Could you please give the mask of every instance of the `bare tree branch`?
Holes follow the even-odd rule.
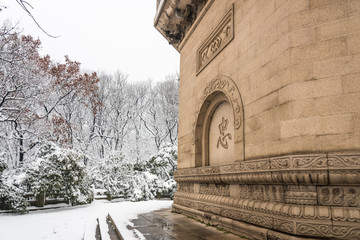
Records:
[[[45,31],[37,21],[30,11],[29,12],[28,7],[32,8],[33,10],[33,7],[27,2],[23,0],[16,0],[17,2],[22,8],[32,19],[36,25],[37,25],[40,30],[41,30],[47,35],[52,38],[58,38],[59,36],[50,35],[49,33]]]

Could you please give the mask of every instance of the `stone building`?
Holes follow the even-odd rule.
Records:
[[[179,188],[174,199],[173,210],[226,230],[254,239],[299,239],[303,238],[360,239],[360,0],[158,0],[155,27],[180,54],[180,85],[178,171],[174,174]]]

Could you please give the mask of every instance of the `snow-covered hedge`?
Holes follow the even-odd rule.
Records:
[[[109,198],[111,199],[112,196],[123,195],[125,199],[132,201],[138,201],[164,197],[172,198],[175,190],[176,190],[176,184],[173,178],[173,172],[176,168],[177,160],[177,147],[171,144],[163,144],[160,149],[159,152],[144,163],[135,163],[130,159],[126,158],[124,154],[120,152],[115,152],[108,156],[96,166],[94,166],[92,171],[96,188],[106,189]]]
[[[120,152],[115,152],[106,157],[96,162],[92,161],[92,165],[85,166],[84,161],[88,159],[82,154],[76,151],[62,148],[51,142],[45,142],[38,145],[37,150],[32,157],[19,167],[12,169],[8,169],[6,163],[6,154],[0,154],[0,209],[12,210],[18,212],[25,212],[28,205],[25,198],[26,191],[32,191],[37,199],[54,198],[63,198],[73,205],[88,203],[93,200],[93,188],[98,188],[105,189],[109,199],[115,196],[123,195],[125,199],[132,201],[150,200],[156,198],[172,198],[176,188],[176,183],[173,179],[173,173],[176,169],[177,161],[177,147],[171,144],[163,144],[158,153],[149,158],[149,160],[142,163],[136,163]]]

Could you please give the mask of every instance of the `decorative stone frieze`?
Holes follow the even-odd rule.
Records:
[[[299,235],[318,238],[326,238],[333,236],[338,239],[359,239],[360,223],[360,187],[356,185],[360,175],[358,162],[359,154],[310,154],[308,155],[293,155],[271,158],[250,160],[237,163],[218,166],[211,166],[187,169],[179,169],[174,174],[176,181],[183,184],[197,183],[201,186],[199,193],[187,192],[176,192],[175,197],[175,204],[195,209],[208,214],[213,214],[216,218],[220,216],[289,234]],[[337,185],[329,185],[329,174],[343,170],[341,177],[336,178]],[[236,195],[230,195],[229,185],[238,185]]]
[[[317,203],[317,197],[316,186],[302,185],[286,185],[285,187],[284,185],[285,191],[284,195],[285,194],[284,198],[286,203],[295,204],[312,205],[316,205]]]
[[[254,211],[253,213],[260,212],[265,213],[292,218],[306,219],[325,220],[332,220],[332,215],[331,208],[327,206],[295,205],[291,204],[280,203],[265,201],[246,199],[241,198],[221,197],[214,198],[213,196],[201,194],[183,193],[176,193],[176,198],[190,201],[201,202],[206,202],[210,204],[220,205],[237,209],[237,211],[241,211],[245,210]],[[348,218],[351,216],[345,217],[351,209],[347,209],[344,211],[344,219]],[[352,209],[356,212],[353,213],[360,213],[360,209]],[[360,223],[360,214],[355,221]],[[352,214],[352,216],[356,216],[356,214]]]
[[[199,192],[200,194],[204,194],[220,196],[230,196],[230,194],[229,185],[225,184],[200,184]]]
[[[327,159],[342,158],[342,155],[292,155],[286,157],[244,161],[239,163],[231,164],[220,166],[210,166],[198,168],[184,169],[180,169],[175,172],[175,179],[179,182],[185,181],[206,182],[207,179],[214,183],[228,183],[237,182],[240,184],[290,184],[321,185],[325,185],[329,184],[329,176],[333,178],[333,183],[339,185],[345,185],[360,184],[360,168],[356,169],[356,165],[351,168],[349,166],[348,171],[343,171],[342,165],[338,168],[334,166],[329,166]],[[337,176],[337,171],[342,171],[341,176]],[[354,154],[353,159],[357,158],[359,154]],[[348,154],[347,157],[352,156]]]
[[[360,154],[340,154],[338,155],[333,155],[328,157],[329,173],[329,183],[332,185],[339,185],[344,184],[349,185],[360,184]]]
[[[335,233],[338,238],[343,239],[357,239],[360,227],[360,208],[333,208],[329,206],[314,206],[298,205],[279,203],[274,203],[267,201],[261,201],[224,197],[214,198],[208,195],[198,194],[194,194],[176,193],[177,204],[186,203],[185,207],[197,206],[197,210],[222,216],[228,218],[253,224],[264,227],[278,230],[286,233],[295,234],[300,234],[304,236],[315,237],[328,237]],[[311,231],[306,231],[307,228],[311,228]],[[344,225],[345,222],[351,223],[347,225]],[[314,228],[310,227],[314,223]],[[324,229],[331,232],[327,233]]]
[[[187,192],[194,193],[194,184],[192,183],[177,183],[177,191],[182,192]]]
[[[324,238],[330,238],[335,239],[333,238],[342,239],[360,239],[360,228],[359,224],[353,225],[354,224],[340,225],[336,224],[312,223],[300,222],[296,224],[296,226],[297,234],[301,235],[314,236],[318,236]]]

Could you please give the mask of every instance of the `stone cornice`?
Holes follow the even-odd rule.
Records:
[[[242,184],[293,184],[324,185],[332,184],[341,185],[347,185],[360,184],[360,153],[352,154],[322,154],[300,155],[293,155],[278,157],[256,160],[250,160],[228,165],[200,167],[196,168],[179,169],[174,173],[174,177],[177,182],[217,183],[224,183],[229,184],[233,183]]]
[[[214,0],[159,0],[157,3],[157,10],[156,15],[154,21],[154,25],[157,30],[161,33],[174,48],[180,51],[183,45],[191,34]]]

